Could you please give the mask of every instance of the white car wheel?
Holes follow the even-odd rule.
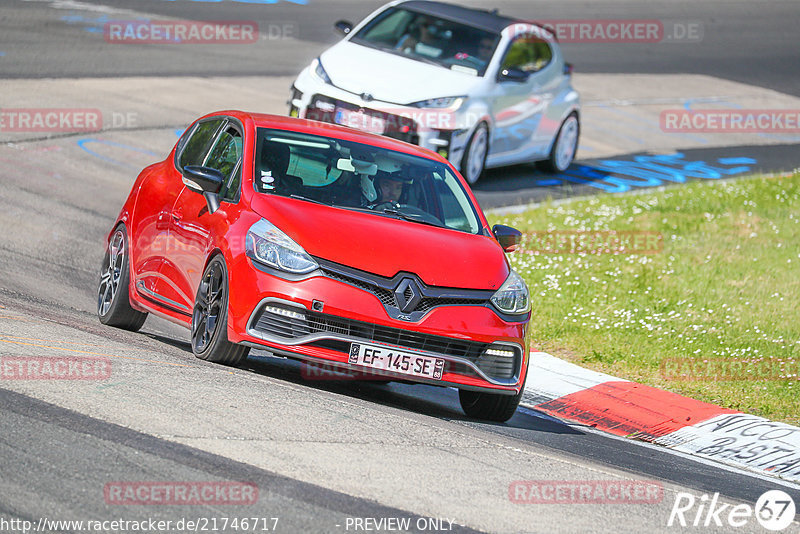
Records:
[[[489,144],[488,128],[485,123],[480,123],[476,128],[467,146],[463,157],[461,166],[462,174],[469,184],[475,184],[483,173]]]

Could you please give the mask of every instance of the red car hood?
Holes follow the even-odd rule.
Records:
[[[346,210],[278,196],[256,195],[251,202],[254,211],[274,224],[304,248],[310,255],[390,278],[401,271],[416,273],[426,285],[472,289],[497,289],[505,280],[509,271],[502,247],[492,238],[372,214]]]

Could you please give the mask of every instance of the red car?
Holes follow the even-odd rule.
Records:
[[[488,224],[464,180],[445,159],[430,151],[397,140],[312,121],[226,110],[203,117],[187,129],[167,158],[142,170],[109,235],[98,291],[98,313],[101,323],[137,331],[149,312],[190,328],[192,349],[197,358],[229,365],[241,363],[252,346],[282,356],[386,381],[400,381],[458,388],[462,409],[471,417],[505,422],[513,415],[523,392],[528,364],[529,293],[522,279],[510,268],[504,253],[517,247],[521,233],[509,227]]]

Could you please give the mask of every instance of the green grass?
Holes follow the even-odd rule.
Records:
[[[584,366],[730,408],[794,424],[800,423],[798,368],[800,361],[800,172],[789,177],[748,177],[733,181],[706,181],[630,195],[604,195],[582,200],[545,204],[518,215],[490,216],[490,222],[508,224],[526,232],[565,230],[657,231],[663,238],[663,250],[652,254],[540,253],[530,249],[534,240],[527,239],[520,250],[508,256],[513,266],[528,282],[533,306],[531,325],[534,349],[546,351]],[[660,371],[661,360],[675,358],[701,361],[722,358],[743,360],[751,371],[766,362],[784,371],[754,380],[685,379],[675,380]]]

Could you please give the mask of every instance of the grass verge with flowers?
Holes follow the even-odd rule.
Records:
[[[521,249],[509,256],[512,266],[528,282],[533,306],[531,325],[535,348],[596,370],[716,404],[792,424],[800,423],[800,172],[791,176],[777,177],[758,176],[723,182],[705,181],[629,195],[604,195],[556,204],[547,203],[520,214],[489,217],[491,222],[511,225],[526,233]],[[609,232],[659,234],[661,249],[630,253],[595,247],[578,247],[574,253],[564,253],[564,248],[542,247],[542,236],[566,234],[609,237]]]

